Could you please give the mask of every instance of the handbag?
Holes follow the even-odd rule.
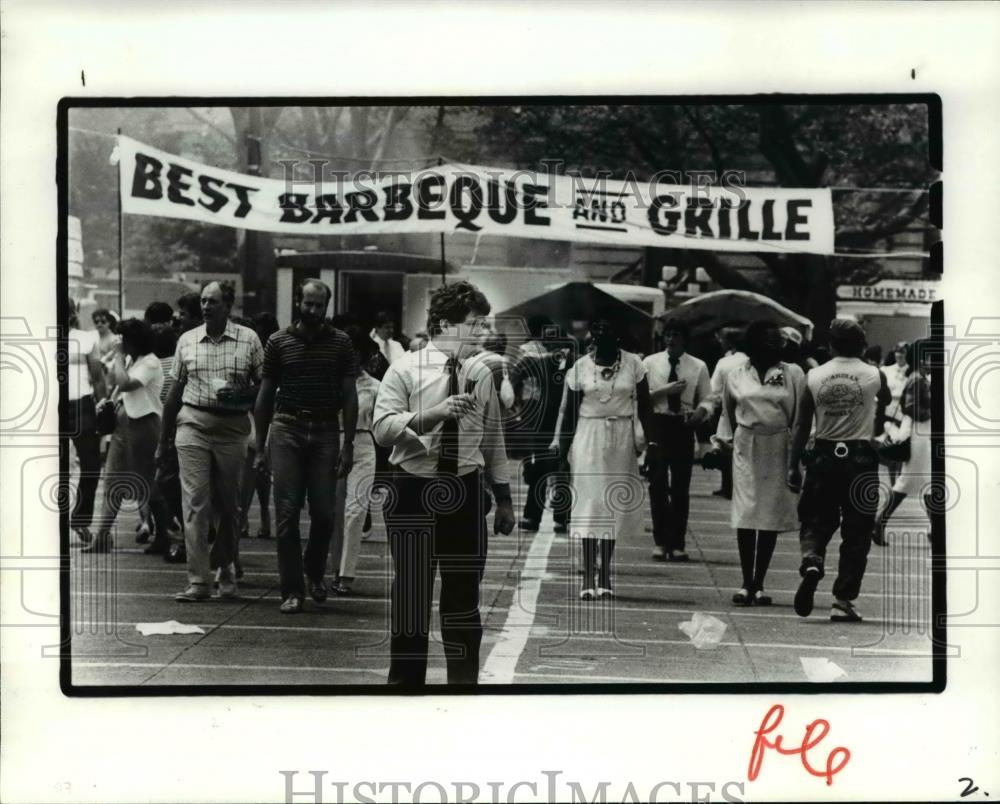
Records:
[[[879,462],[886,465],[894,463],[904,463],[909,461],[911,456],[911,447],[910,438],[900,441],[894,441],[887,439],[876,442],[876,451],[878,455]]]
[[[117,390],[117,385],[112,390],[111,395],[96,405],[96,429],[98,434],[102,436],[112,434],[116,428],[119,408],[123,404],[120,399],[115,397]]]

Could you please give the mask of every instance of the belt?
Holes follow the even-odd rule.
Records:
[[[229,417],[238,416],[248,416],[249,410],[238,410],[226,408],[203,406],[185,402],[184,405],[191,408],[199,411],[216,415]]]
[[[275,407],[275,413],[278,414],[290,415],[299,418],[309,419],[315,421],[338,421],[339,411],[327,409],[314,409],[297,407],[282,403],[278,403]]]
[[[852,448],[871,448],[871,444],[869,440],[844,440],[836,441],[824,439],[816,439],[814,443],[814,449],[822,451],[832,451],[834,455],[839,458],[845,458],[849,455]]]
[[[617,415],[607,416],[583,415],[581,414],[578,418],[585,419],[592,419],[605,420],[606,422],[623,421],[630,421],[634,418],[630,415],[624,416]]]

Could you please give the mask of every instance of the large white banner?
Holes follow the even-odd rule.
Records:
[[[830,189],[702,187],[657,181],[611,181],[497,168],[449,164],[412,172],[354,174],[350,177],[324,176],[306,182],[255,177],[212,167],[150,147],[124,136],[119,138],[122,211],[132,214],[162,216],[269,232],[295,234],[371,234],[464,232],[645,247],[665,247],[723,251],[832,254],[834,245],[832,200]]]

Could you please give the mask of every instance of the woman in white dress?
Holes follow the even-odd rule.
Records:
[[[892,493],[881,512],[877,515],[872,540],[876,544],[885,548],[889,543],[885,535],[886,526],[892,514],[909,494],[919,493],[926,513],[932,504],[931,479],[931,447],[927,424],[931,417],[931,405],[929,375],[929,350],[927,341],[914,341],[907,349],[907,362],[913,369],[901,393],[899,408],[902,419],[898,430],[889,438],[896,443],[910,439],[910,457],[902,466],[892,488]]]
[[[599,318],[589,326],[593,347],[567,372],[562,408],[556,430],[558,435],[552,446],[570,464],[572,496],[570,538],[581,540],[584,568],[584,579],[580,597],[585,600],[613,596],[611,572],[615,540],[619,534],[642,528],[641,512],[645,501],[644,487],[638,471],[638,453],[635,434],[636,412],[647,433],[649,429],[651,408],[645,368],[639,356],[621,349],[618,336],[611,322]],[[598,552],[600,556],[599,573],[597,567]]]
[[[797,495],[786,486],[785,476],[792,429],[805,383],[805,374],[799,366],[781,361],[783,341],[780,330],[772,322],[758,321],[749,325],[745,338],[748,360],[728,373],[723,393],[723,413],[733,432],[733,492],[731,508],[731,524],[736,530],[744,586],[731,598],[736,605],[770,605],[771,599],[764,591],[764,580],[776,544],[778,532],[798,529]]]

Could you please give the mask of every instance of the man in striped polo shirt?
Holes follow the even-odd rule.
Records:
[[[218,567],[219,596],[232,599],[238,596],[234,565],[239,514],[239,482],[250,426],[248,412],[256,396],[263,357],[261,344],[254,330],[235,324],[229,317],[236,293],[229,282],[210,282],[201,292],[201,310],[204,323],[184,333],[179,339],[172,369],[174,383],[164,407],[157,463],[163,465],[174,442],[179,460],[189,587],[174,597],[180,602],[196,602],[211,597],[212,559]],[[209,532],[214,522],[216,530],[210,557]]]
[[[353,444],[357,420],[357,399],[355,381],[359,373],[359,360],[348,335],[324,322],[331,290],[321,281],[309,278],[301,286],[297,323],[270,336],[264,354],[263,379],[255,410],[257,469],[262,472],[271,462],[277,530],[277,548],[283,613],[300,613],[305,595],[303,571],[308,579],[310,596],[318,603],[326,600],[328,593],[324,575],[335,519],[336,481],[347,474],[353,461]],[[299,529],[300,513],[308,494],[310,529],[303,557]],[[343,413],[343,446],[340,442],[338,414]],[[270,429],[270,454],[264,449]]]

